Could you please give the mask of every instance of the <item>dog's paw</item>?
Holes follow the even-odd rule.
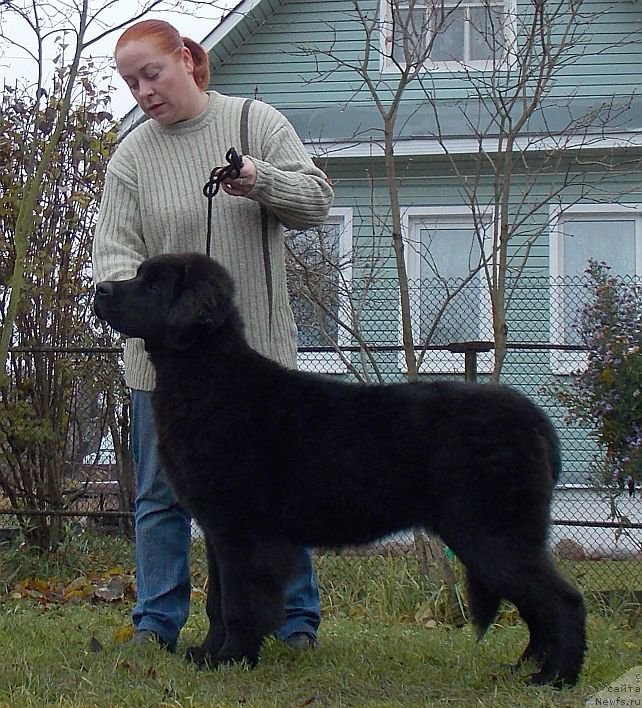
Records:
[[[208,669],[215,668],[218,664],[216,658],[209,652],[199,646],[195,646],[187,649],[185,657],[188,661],[195,664],[200,669]]]
[[[556,671],[549,669],[543,669],[539,671],[531,674],[527,677],[527,683],[539,686],[544,685],[548,685],[553,688],[558,689],[565,688],[566,682],[559,677]]]

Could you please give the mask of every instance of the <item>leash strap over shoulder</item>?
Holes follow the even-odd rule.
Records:
[[[234,147],[230,148],[226,154],[227,166],[214,168],[203,188],[203,194],[208,200],[206,254],[211,257],[212,217],[212,211],[213,199],[219,191],[221,183],[226,179],[234,179],[238,178],[243,164],[241,156],[250,154],[249,145],[249,112],[253,99],[246,99],[242,106],[240,121],[240,133],[241,155],[240,157]],[[261,237],[264,269],[268,303],[269,323],[269,330],[271,334],[273,313],[273,285],[271,261],[269,246],[269,217],[266,207],[260,203]]]
[[[269,328],[271,333],[272,325],[273,303],[273,286],[271,260],[269,245],[268,213],[266,207],[260,203],[261,233],[263,257],[268,301],[269,321]],[[242,155],[249,155],[249,112],[253,99],[246,99],[242,107],[240,123],[240,135],[241,151]]]

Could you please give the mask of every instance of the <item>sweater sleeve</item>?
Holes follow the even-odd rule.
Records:
[[[137,190],[120,177],[113,171],[108,169],[96,226],[92,252],[93,277],[95,283],[105,280],[123,280],[134,276],[140,263],[147,257],[147,250],[142,234],[140,208]]]
[[[248,197],[263,204],[288,228],[304,229],[324,223],[326,219],[333,200],[333,191],[323,171],[316,166],[290,123],[277,111],[268,107],[267,120],[261,121],[262,115],[257,122],[263,122],[260,139],[262,148],[260,158],[249,154],[256,165],[257,173],[256,183]]]

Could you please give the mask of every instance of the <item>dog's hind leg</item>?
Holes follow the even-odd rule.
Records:
[[[219,536],[216,540],[216,554],[220,577],[222,618],[225,630],[225,639],[217,654],[214,665],[232,662],[246,661],[250,666],[256,665],[264,639],[278,629],[284,618],[284,599],[286,586],[293,566],[294,548],[287,540],[262,533],[243,538],[242,531],[234,531],[224,540]]]
[[[501,600],[501,596],[494,591],[485,583],[472,572],[468,569],[467,574],[468,598],[468,603],[473,622],[477,630],[480,639],[484,634],[497,615]]]
[[[468,572],[467,576],[468,594],[468,603],[473,623],[477,629],[478,639],[482,638],[486,631],[497,615],[501,601],[501,596],[489,588],[487,584]],[[521,615],[529,629],[529,644],[517,662],[517,668],[531,657],[540,667],[546,658],[545,636],[540,635],[538,618],[529,616],[522,605]]]
[[[499,575],[490,580],[484,581],[471,569],[467,567],[468,604],[473,623],[477,630],[478,639],[482,638],[490,625],[496,618],[503,595],[497,590],[503,583],[498,583]],[[540,666],[545,658],[545,647],[544,638],[540,633],[537,618],[529,615],[523,605],[521,615],[529,628],[529,644],[517,663],[517,667],[528,659],[533,657]],[[511,592],[504,589],[504,593]]]
[[[451,538],[446,541],[459,557],[466,568],[469,580],[471,615],[481,633],[492,620],[497,607],[497,598],[503,598],[513,603],[528,626],[530,636],[528,644],[517,664],[532,658],[539,664],[539,670],[529,678],[534,683],[575,684],[578,678],[586,648],[585,631],[585,613],[582,595],[559,575],[546,548],[535,549],[513,539],[489,543],[479,539],[474,544],[469,537],[467,544],[462,544],[462,539]]]
[[[577,681],[582,665],[586,647],[585,632],[585,612],[582,595],[558,574],[548,553],[545,549],[534,556],[514,548],[504,552],[496,548],[495,553],[496,568],[493,572],[497,591],[515,605],[529,629],[529,642],[517,664],[532,658],[539,664],[539,670],[529,678],[532,682],[538,684],[552,683],[558,685],[565,684],[574,685]]]
[[[560,575],[549,556],[545,554],[540,560],[536,573],[529,578],[528,586],[533,588],[534,592],[520,592],[520,597],[513,600],[530,630],[530,641],[520,659],[520,663],[531,658],[535,659],[540,665],[540,670],[531,676],[530,680],[537,684],[552,683],[559,686],[564,684],[573,685],[578,681],[586,649],[585,620],[585,608],[582,595]]]

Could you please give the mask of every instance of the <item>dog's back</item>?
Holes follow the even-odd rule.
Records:
[[[271,387],[270,409],[257,413],[258,445],[264,445],[263,465],[270,469],[265,475],[278,487],[282,507],[273,510],[293,536],[304,537],[312,546],[367,542],[381,535],[420,525],[441,534],[453,523],[485,524],[490,515],[507,526],[532,522],[540,537],[547,532],[550,497],[560,473],[560,448],[557,433],[545,413],[521,393],[502,385],[449,382],[363,386],[313,378],[305,374],[274,369],[272,373],[280,382]],[[303,520],[289,510],[308,506],[310,512]],[[530,510],[525,521],[515,518],[526,505]],[[283,444],[283,430],[287,430],[288,444]]]

